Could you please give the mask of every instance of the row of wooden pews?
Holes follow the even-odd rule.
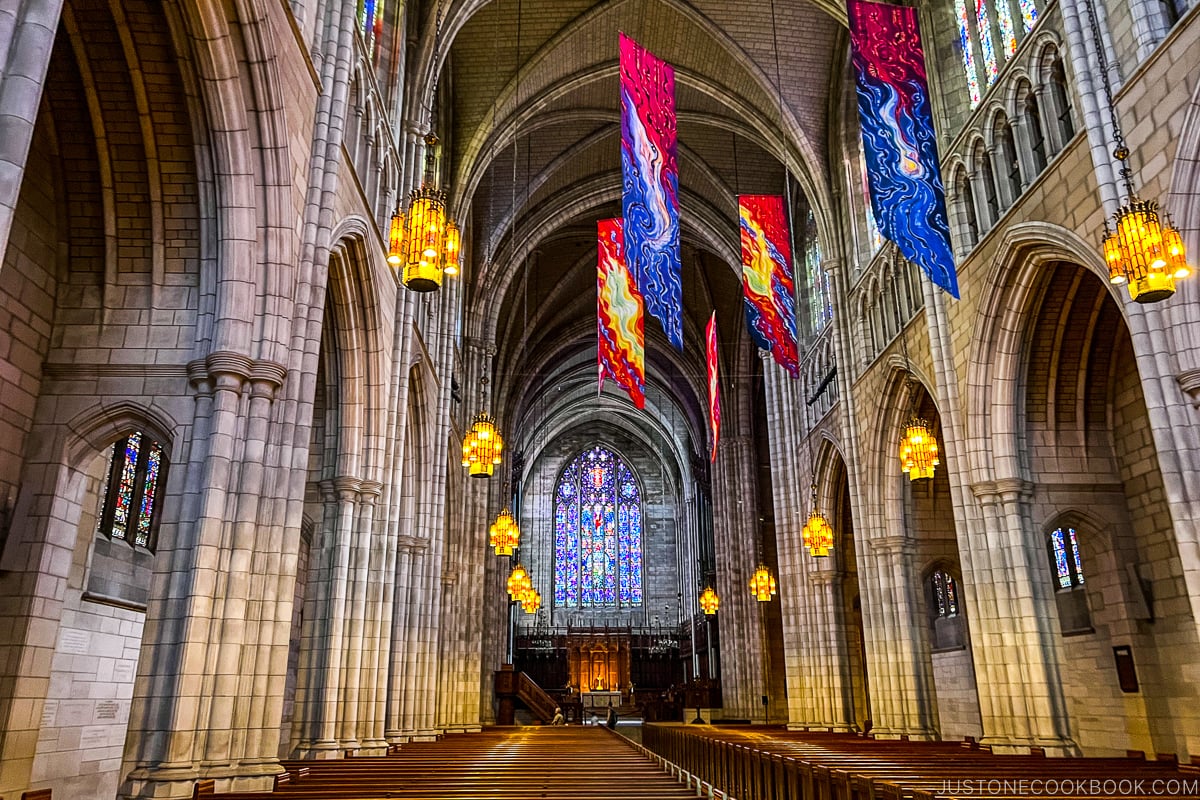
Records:
[[[289,761],[284,764],[288,774],[280,776],[272,793],[213,793],[209,781],[197,786],[196,798],[219,800],[262,800],[266,798],[291,798],[295,800],[366,800],[370,798],[406,798],[413,800],[669,800],[696,797],[651,760],[631,747],[624,739],[603,727],[568,727],[493,728],[477,734],[449,735],[436,742],[406,744],[390,756],[322,761]]]
[[[1037,797],[1071,800],[1098,798],[1200,798],[1200,766],[1179,766],[1173,756],[1149,761],[1139,752],[1124,758],[1047,758],[1043,755],[996,755],[974,743],[883,741],[847,734],[787,731],[779,728],[727,728],[650,725],[643,730],[644,746],[739,800],[1010,800]]]

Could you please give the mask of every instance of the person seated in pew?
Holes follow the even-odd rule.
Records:
[[[566,724],[565,718],[560,707],[556,707],[554,713],[551,725],[556,726],[562,726]]]

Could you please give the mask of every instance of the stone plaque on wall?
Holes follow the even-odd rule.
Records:
[[[56,722],[59,700],[46,700],[43,707],[41,722],[41,727],[53,727]]]
[[[90,634],[85,631],[70,629],[65,629],[61,635],[59,648],[61,652],[69,654],[85,654],[89,652],[90,638]]]
[[[95,715],[95,720],[116,720],[119,709],[119,704],[111,700],[103,700],[97,703]]]

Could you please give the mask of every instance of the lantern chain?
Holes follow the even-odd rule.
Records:
[[[1111,83],[1109,75],[1109,64],[1105,51],[1097,18],[1092,0],[1084,0],[1083,4],[1087,13],[1097,59],[1103,91],[1109,114],[1114,146],[1113,155],[1120,163],[1119,173],[1124,184],[1128,198],[1132,200],[1135,196],[1131,170],[1128,163],[1130,151],[1125,141],[1114,103]]]

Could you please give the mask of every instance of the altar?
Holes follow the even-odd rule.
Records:
[[[618,691],[588,691],[581,694],[582,706],[584,709],[595,708],[620,707],[622,704],[622,692]]]

